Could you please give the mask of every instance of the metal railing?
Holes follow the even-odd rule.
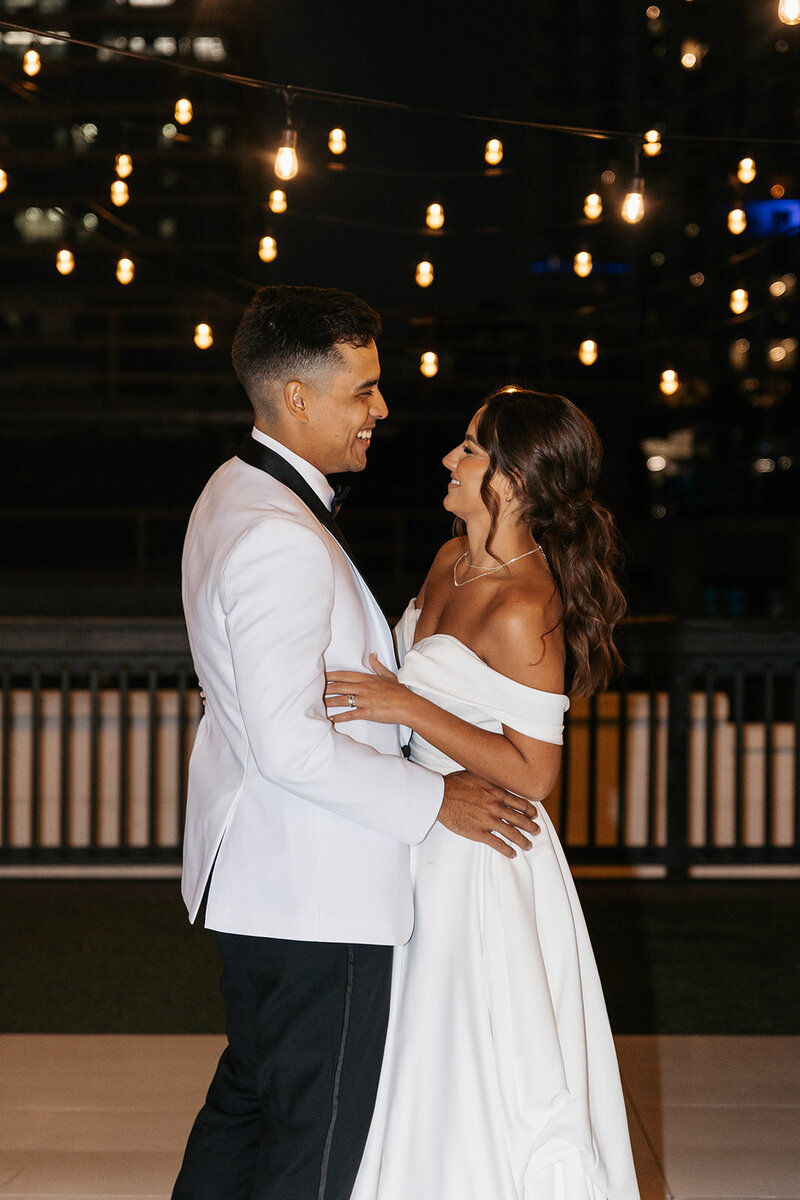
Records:
[[[796,748],[800,721],[800,628],[781,624],[653,621],[629,622],[621,636],[627,668],[613,690],[587,701],[575,700],[567,718],[562,776],[548,804],[572,863],[584,867],[651,866],[679,878],[703,866],[800,864],[800,758]],[[202,709],[182,621],[176,620],[0,620],[0,865],[171,865],[179,863],[188,756]]]

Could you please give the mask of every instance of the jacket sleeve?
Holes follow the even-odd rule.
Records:
[[[324,654],[330,642],[335,583],[334,567],[323,539],[303,524],[287,518],[271,518],[258,523],[236,544],[226,563],[220,591],[238,699],[251,752],[263,777],[312,803],[409,844],[420,842],[436,820],[443,796],[443,777],[394,755],[386,755],[335,730],[324,706],[325,671]]]

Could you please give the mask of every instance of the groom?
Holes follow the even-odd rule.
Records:
[[[408,847],[421,841],[436,820],[468,838],[485,841],[496,830],[521,847],[536,830],[532,805],[515,798],[464,772],[445,778],[404,760],[397,727],[353,721],[345,734],[332,728],[323,700],[326,669],[369,669],[370,652],[392,662],[392,634],[352,559],[333,515],[327,473],[364,470],[374,429],[388,412],[379,388],[378,315],[354,295],[330,289],[279,286],[260,289],[244,314],[233,345],[233,364],[255,411],[255,426],[234,457],[213,474],[191,514],[183,558],[183,600],[194,661],[207,704],[190,762],[182,892],[193,922],[206,896],[205,922],[221,950],[228,1043],[190,1136],[172,1200],[346,1200],[353,1188],[374,1105],[387,1022],[392,946],[407,941],[414,923]]]

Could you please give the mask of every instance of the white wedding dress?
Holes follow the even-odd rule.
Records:
[[[412,848],[416,922],[411,943],[395,950],[390,1024],[375,1114],[352,1200],[639,1200],[615,1052],[596,966],[577,895],[558,838],[543,807],[539,806],[540,831],[531,850],[510,861],[488,846],[458,837],[437,823],[420,846]],[[566,697],[531,689],[496,672],[457,639],[438,633],[412,644],[418,613],[411,602],[397,629],[402,683],[474,725],[500,733],[503,724],[533,738],[561,744]],[[412,759],[444,774],[460,767],[415,734],[411,741]]]

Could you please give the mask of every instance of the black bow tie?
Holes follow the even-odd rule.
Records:
[[[351,486],[339,483],[334,486],[334,494],[331,508],[334,518],[337,516],[351,490]]]

